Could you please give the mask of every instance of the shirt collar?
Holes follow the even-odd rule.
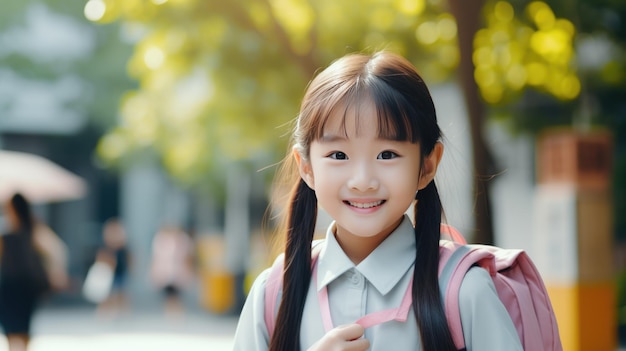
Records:
[[[411,221],[406,215],[400,224],[385,240],[356,267],[343,251],[334,235],[334,221],[329,227],[326,234],[326,246],[321,250],[317,266],[317,290],[321,289],[350,269],[354,268],[358,271],[383,295],[387,294],[401,279],[411,267],[415,260],[415,239],[413,226]]]

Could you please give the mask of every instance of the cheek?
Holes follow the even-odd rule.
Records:
[[[419,188],[419,184],[417,180],[413,178],[408,178],[403,181],[402,182],[398,181],[396,187],[396,191],[404,196],[410,197],[414,198],[415,194],[415,193]]]
[[[315,186],[314,190],[318,193],[321,193],[321,195],[336,192],[345,182],[344,176],[339,172],[335,169],[331,167],[326,167],[322,164],[316,163],[314,162],[312,165],[311,176],[311,181]]]
[[[397,173],[395,177],[390,177],[388,184],[394,188],[396,193],[405,194],[408,196],[414,197],[415,193],[418,189],[420,184],[419,173],[416,167],[415,168],[407,169],[399,177]]]

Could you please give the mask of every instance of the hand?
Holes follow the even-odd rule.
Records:
[[[331,330],[306,351],[366,351],[370,346],[369,340],[363,338],[364,332],[364,328],[358,324],[350,324],[339,326]]]

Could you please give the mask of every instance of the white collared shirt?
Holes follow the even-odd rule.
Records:
[[[306,350],[321,338],[325,333],[317,294],[317,290],[327,287],[333,326],[352,323],[366,314],[399,306],[412,276],[415,257],[415,242],[411,220],[406,216],[400,226],[365,259],[355,266],[342,250],[332,233],[333,223],[329,228],[317,264],[317,282],[310,283],[301,326],[301,350]],[[484,269],[476,267],[468,272],[461,286],[459,301],[463,328],[467,351],[487,351],[522,350],[515,328],[503,305],[498,298],[492,280]],[[265,270],[255,281],[242,311],[235,336],[234,351],[267,351],[269,339],[264,320],[264,292],[269,270]],[[399,351],[419,351],[421,343],[414,314],[411,309],[406,322],[391,321],[365,329],[365,336],[370,342],[372,351],[394,350]]]

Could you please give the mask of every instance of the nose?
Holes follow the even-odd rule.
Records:
[[[350,189],[356,190],[364,192],[365,191],[374,190],[378,189],[379,185],[378,177],[374,168],[370,162],[362,162],[353,164],[353,171],[349,180],[348,185]]]

